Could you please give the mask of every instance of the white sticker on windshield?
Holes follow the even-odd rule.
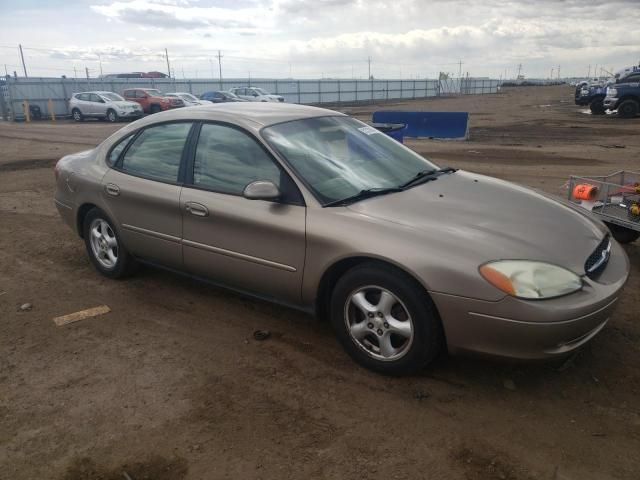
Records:
[[[378,133],[380,133],[380,131],[373,127],[369,126],[365,126],[358,129],[360,131],[366,134],[366,135],[370,135]]]

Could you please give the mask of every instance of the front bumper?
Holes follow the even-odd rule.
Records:
[[[619,100],[618,98],[614,97],[606,97],[603,102],[604,105],[606,109],[612,110],[616,110],[618,106]]]
[[[128,111],[123,111],[118,113],[119,118],[139,118],[143,116],[143,111],[141,110],[126,110]]]
[[[609,263],[596,282],[585,277],[584,287],[581,291],[556,299],[529,301],[507,296],[496,302],[492,302],[431,292],[431,296],[437,307],[441,317],[450,353],[464,351],[509,358],[531,360],[553,358],[568,354],[591,340],[605,325],[612,315],[621,291],[628,277],[629,264],[625,251],[614,241]]]

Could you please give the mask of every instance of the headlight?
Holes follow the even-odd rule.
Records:
[[[607,88],[607,96],[614,97],[618,96],[617,95],[617,90],[614,88]]]
[[[564,268],[554,265],[541,262],[522,260],[502,260],[488,263],[481,266],[479,270],[482,276],[495,287],[512,296],[525,299],[541,299],[552,298],[575,292],[582,288],[582,282],[579,276]]]
[[[582,89],[580,93],[581,93],[582,96],[587,96],[589,94],[589,90],[587,89]]]

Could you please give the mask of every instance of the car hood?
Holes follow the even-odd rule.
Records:
[[[579,274],[583,274],[585,261],[601,241],[607,231],[605,225],[592,218],[590,213],[527,188],[497,179],[462,171],[449,174],[444,174],[434,180],[398,193],[375,197],[350,205],[349,210],[374,220],[398,224],[405,228],[419,230],[426,240],[433,239],[438,243],[476,257],[479,263],[502,259],[525,259],[549,262],[563,266]]]

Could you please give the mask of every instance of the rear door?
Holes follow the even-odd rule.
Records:
[[[90,93],[89,102],[91,105],[92,115],[99,116],[105,116],[107,107],[105,102],[101,98],[101,97],[94,93]]]
[[[103,194],[108,212],[116,223],[125,244],[134,255],[174,268],[181,269],[183,265],[181,241],[182,235],[182,218],[180,208],[181,178],[181,165],[186,143],[193,124],[189,122],[172,122],[150,126],[138,133],[124,149],[115,161],[115,166],[103,178]]]
[[[228,125],[205,122],[200,130],[192,165],[188,169],[180,203],[183,216],[183,250],[185,269],[231,287],[294,304],[300,304],[301,286],[305,254],[305,221],[306,209],[300,193],[294,183],[258,141],[249,133]],[[284,196],[277,202],[245,199],[242,194],[246,185],[257,180],[270,180],[277,184]]]

